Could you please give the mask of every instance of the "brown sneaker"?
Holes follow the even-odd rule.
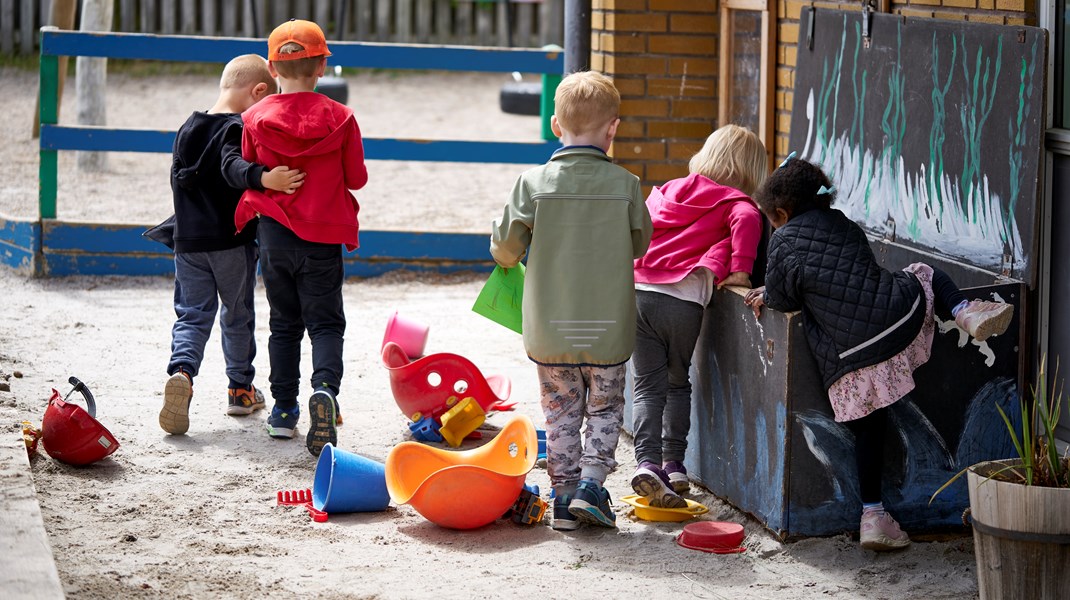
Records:
[[[1008,328],[1013,316],[1013,305],[998,302],[971,300],[964,308],[959,311],[955,318],[957,326],[965,331],[972,337],[978,341],[983,341],[992,336],[1004,333]]]
[[[159,423],[162,429],[170,434],[179,435],[186,433],[189,427],[188,413],[193,391],[191,379],[187,373],[179,370],[166,381],[164,392],[164,403],[159,416]]]
[[[228,404],[226,412],[227,415],[238,416],[248,415],[256,411],[264,408],[266,404],[262,393],[254,386],[250,386],[250,389],[238,388],[228,388]]]

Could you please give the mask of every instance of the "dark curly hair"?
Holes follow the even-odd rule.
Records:
[[[791,158],[784,165],[779,167],[770,175],[756,192],[754,198],[761,210],[768,215],[774,215],[777,208],[785,210],[790,216],[795,216],[813,209],[828,209],[834,201],[835,192],[818,194],[822,186],[829,189],[833,187],[831,182],[821,168],[803,159]]]

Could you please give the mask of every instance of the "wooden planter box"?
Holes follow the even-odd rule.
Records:
[[[1019,461],[993,461],[972,466],[967,474],[980,595],[981,599],[1064,598],[1070,589],[1070,489],[1029,486],[987,478],[1004,466]]]

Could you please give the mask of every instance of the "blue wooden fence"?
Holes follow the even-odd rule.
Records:
[[[154,60],[175,60],[222,63],[239,54],[266,53],[266,40],[137,34],[68,32],[44,28],[41,41],[41,108],[39,221],[0,220],[0,262],[41,275],[100,274],[163,274],[173,270],[170,254],[159,245],[145,241],[140,235],[144,227],[104,224],[56,222],[57,151],[104,151],[171,152],[175,131],[57,125],[58,56],[83,56]],[[563,72],[563,56],[560,52],[525,49],[405,45],[352,42],[331,42],[331,64],[345,67],[542,73],[550,83]],[[399,268],[450,271],[489,267],[486,235],[363,231],[361,248],[346,257],[346,275],[369,276]],[[558,142],[506,142],[365,138],[365,156],[370,160],[403,160],[484,163],[542,163],[559,146]]]

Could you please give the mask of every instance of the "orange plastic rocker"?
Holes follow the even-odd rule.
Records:
[[[414,421],[430,416],[437,421],[441,421],[441,416],[453,407],[457,400],[447,403],[452,398],[458,399],[472,397],[484,413],[513,410],[516,403],[507,402],[511,392],[511,382],[507,377],[499,375],[484,376],[472,362],[459,355],[448,353],[436,353],[411,361],[403,349],[393,342],[388,342],[382,348],[382,360],[389,373],[391,389],[396,402],[404,415]]]
[[[430,521],[442,527],[454,529],[474,529],[490,523],[502,517],[516,502],[523,488],[526,475],[534,466],[538,450],[536,431],[531,419],[524,415],[516,415],[507,423],[493,440],[478,448],[465,451],[453,451],[436,448],[416,442],[402,442],[392,449],[385,462],[386,486],[392,500],[398,505],[408,504]]]

